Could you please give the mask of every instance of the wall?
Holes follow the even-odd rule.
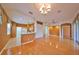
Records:
[[[2,24],[0,28],[0,52],[2,50],[8,41],[10,37],[11,36],[7,35],[7,22],[8,18],[4,11],[1,7],[0,5],[0,7],[2,11],[1,15],[2,17]]]
[[[40,25],[40,24],[35,23],[35,38],[40,38],[44,37],[45,33],[44,35],[44,24]]]

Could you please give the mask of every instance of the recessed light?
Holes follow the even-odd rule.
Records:
[[[61,13],[61,10],[56,11],[59,13]]]
[[[52,22],[53,24],[57,23],[57,21],[53,20]]]

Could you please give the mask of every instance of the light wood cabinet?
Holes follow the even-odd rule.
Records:
[[[35,34],[33,33],[31,34],[22,34],[21,41],[21,43],[26,43],[31,41],[34,40],[35,36]]]

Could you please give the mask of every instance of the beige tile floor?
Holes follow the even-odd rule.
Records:
[[[79,45],[75,44],[75,46],[73,40],[67,39],[59,39],[59,38],[55,36],[50,36],[52,37],[44,38],[36,39],[32,42],[27,44],[22,45],[11,48],[4,50],[8,53],[5,54],[19,55],[19,54],[24,55],[79,55]]]

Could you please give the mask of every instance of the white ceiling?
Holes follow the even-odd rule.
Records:
[[[15,3],[17,4],[13,3],[7,3],[9,4],[6,3],[1,5],[4,7],[2,8],[4,8],[8,15],[11,19],[12,20],[19,23],[30,23],[34,21],[34,20],[38,20],[44,22],[45,22],[51,25],[54,24],[60,24],[68,22],[72,22],[73,21],[75,16],[79,10],[79,4],[75,3],[71,4],[73,3],[67,3],[69,4],[65,3],[61,4],[62,3],[58,4],[60,3],[52,3],[51,6],[52,4],[52,9],[47,15],[43,15],[39,12],[38,7],[39,7],[38,4],[30,3]],[[30,10],[33,14],[32,15],[30,14],[29,13]]]

